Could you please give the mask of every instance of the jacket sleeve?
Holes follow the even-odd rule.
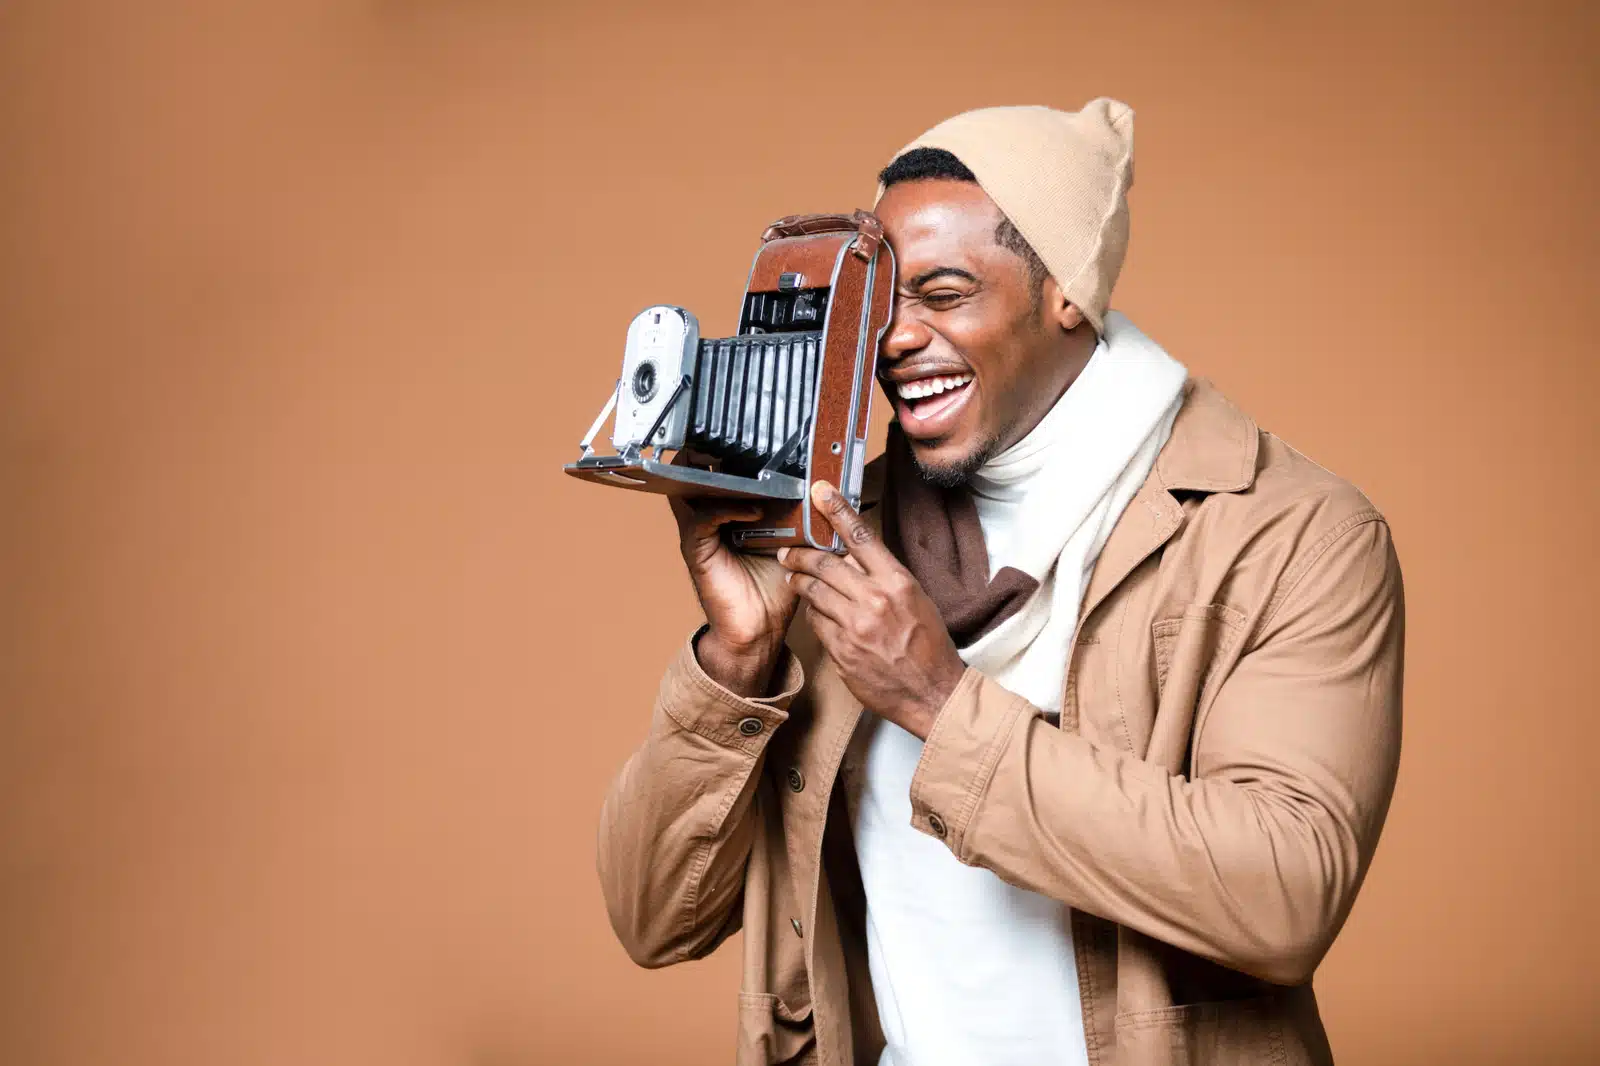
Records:
[[[944,840],[961,861],[1236,970],[1279,984],[1306,982],[1345,919],[1373,853],[1394,786],[1399,755],[1404,622],[1401,576],[1386,524],[1372,519],[1345,529],[1280,597],[1197,727],[1190,778],[1174,775],[1129,753],[1053,727],[1026,701],[970,668],[936,720],[912,784],[913,825]]]
[[[641,966],[658,967],[706,955],[738,927],[745,870],[755,828],[750,812],[766,746],[804,682],[802,668],[786,649],[779,667],[779,695],[757,699],[741,698],[712,680],[699,665],[693,649],[698,632],[678,654],[661,683],[646,740],[624,765],[604,799],[598,836],[597,866],[611,925],[630,957]]]

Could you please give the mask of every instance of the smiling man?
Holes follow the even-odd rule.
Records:
[[[825,483],[812,492],[849,547],[848,557],[791,549],[778,560],[730,552],[719,527],[754,515],[740,504],[675,505],[685,562],[707,618],[664,677],[649,735],[607,795],[599,839],[600,876],[614,929],[634,960],[653,967],[702,956],[743,929],[738,1062],[921,1066],[1331,1062],[1310,979],[1352,906],[1385,818],[1398,763],[1403,625],[1401,578],[1385,520],[1361,494],[1264,431],[1107,305],[1127,246],[1133,113],[1104,98],[1075,113],[1028,107],[969,111],[920,136],[883,170],[877,211],[897,256],[898,298],[878,366],[896,417],[857,514]]]

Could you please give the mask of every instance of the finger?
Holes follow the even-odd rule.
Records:
[[[759,504],[748,500],[707,498],[689,499],[678,497],[669,497],[669,502],[682,531],[693,537],[708,536],[722,526],[734,522],[759,520],[763,512]]]
[[[841,624],[850,614],[852,605],[845,596],[825,582],[809,574],[796,572],[785,574],[785,579],[800,598],[808,604],[813,610],[837,624]]]
[[[842,625],[813,604],[808,602],[805,609],[806,621],[830,656],[834,655],[843,637],[844,631]]]
[[[829,585],[848,598],[855,598],[859,596],[870,579],[857,567],[852,566],[843,558],[832,553],[808,548],[786,548],[779,551],[778,556],[780,564],[790,571],[811,576]]]
[[[858,562],[865,573],[875,574],[891,569],[897,569],[899,564],[867,522],[853,509],[846,498],[832,485],[824,480],[813,483],[811,490],[812,500],[844,542],[847,552]]]
[[[823,552],[812,549],[794,549],[798,550],[811,551],[822,557],[819,563],[826,565],[828,560],[832,560],[853,570],[858,574],[866,576],[866,571],[859,560],[848,554],[842,556],[831,552]],[[780,554],[781,561],[782,552],[790,549],[781,549]]]

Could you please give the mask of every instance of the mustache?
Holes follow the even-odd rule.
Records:
[[[949,360],[930,360],[913,364],[898,364],[892,367],[878,369],[877,378],[886,383],[901,383],[927,377],[966,374],[976,374],[969,364]]]

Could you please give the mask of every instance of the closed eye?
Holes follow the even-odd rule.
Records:
[[[953,306],[963,298],[965,294],[951,290],[939,290],[924,294],[920,298],[922,303],[936,310],[946,309]]]

